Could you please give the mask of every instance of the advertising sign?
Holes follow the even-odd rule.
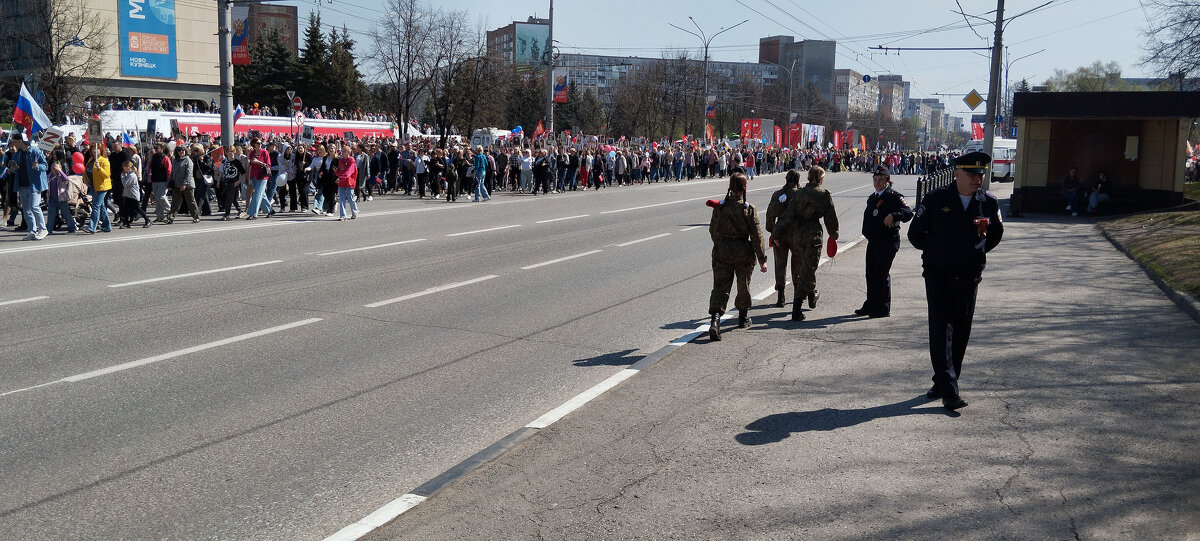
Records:
[[[515,23],[515,30],[516,38],[514,46],[514,64],[519,65],[539,64],[544,62],[542,56],[549,38],[549,26],[541,24]]]
[[[249,33],[248,42],[252,44],[259,44],[271,39],[272,33],[295,55],[299,56],[298,19],[298,8],[294,6],[278,6],[255,3],[249,4],[248,27]]]
[[[567,92],[567,87],[568,69],[564,67],[554,68],[554,76],[555,80],[554,85],[554,103],[567,103],[568,99]]]
[[[119,15],[119,28],[118,37],[121,59],[121,76],[177,79],[175,0],[126,0],[118,3]]]
[[[245,5],[234,5],[232,9],[232,64],[239,65],[245,66],[250,64],[249,46],[249,7]]]
[[[706,105],[706,118],[711,119],[715,119],[715,108],[716,96],[707,96]]]

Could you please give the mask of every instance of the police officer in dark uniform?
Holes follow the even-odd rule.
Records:
[[[914,213],[904,200],[903,195],[893,189],[891,179],[886,167],[878,166],[873,175],[875,192],[869,196],[864,214],[862,232],[868,243],[866,251],[866,300],[860,309],[855,310],[855,314],[876,318],[890,316],[890,268],[900,245],[900,223],[910,221]]]
[[[745,328],[751,324],[748,312],[751,305],[749,286],[751,276],[756,260],[764,274],[767,269],[761,229],[756,208],[745,200],[748,180],[744,173],[737,172],[731,175],[726,198],[714,206],[709,228],[711,238],[714,244],[712,252],[712,263],[714,283],[709,302],[710,323],[709,334],[711,340],[721,340],[719,322],[727,306],[731,287],[736,276],[737,292],[734,305],[739,311],[738,328]]]
[[[923,268],[928,304],[929,346],[934,375],[934,385],[925,395],[930,400],[942,399],[944,408],[955,410],[968,405],[959,395],[958,381],[969,337],[975,308],[977,287],[986,264],[986,253],[999,244],[1004,232],[997,199],[981,187],[991,159],[985,152],[971,152],[953,160],[955,183],[930,193],[921,201],[907,235],[913,246],[922,251]]]

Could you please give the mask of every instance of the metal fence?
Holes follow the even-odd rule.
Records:
[[[917,181],[916,194],[916,205],[919,206],[926,195],[931,192],[942,187],[952,184],[954,181],[954,168],[945,168],[925,176],[919,177]]]

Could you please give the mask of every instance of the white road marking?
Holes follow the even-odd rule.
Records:
[[[363,307],[372,308],[376,308],[431,294],[449,290],[481,282],[499,277],[498,275],[490,275],[470,280],[433,287],[420,292],[365,305]]]
[[[565,217],[545,220],[535,222],[538,224],[541,224],[562,221],[574,219],[579,218],[587,217],[590,215],[584,214],[586,215],[581,215]]]
[[[0,394],[1,397],[55,384],[66,383],[74,383],[159,362],[263,336],[322,321],[320,318],[310,318],[295,322],[191,347],[170,352],[63,378],[27,388],[10,391]]]
[[[678,230],[681,232],[685,232],[703,227],[706,227],[704,226],[691,226]]]
[[[664,233],[662,234],[656,235],[649,237],[644,238],[615,245],[615,246],[620,247],[626,247],[635,244],[647,241],[656,239],[670,235],[670,233]]]
[[[868,187],[873,187],[873,184],[869,185],[865,185],[854,188],[833,193],[830,195],[838,195],[858,190]]]
[[[639,370],[631,369],[624,369],[608,378],[543,415],[526,426],[528,428],[541,429],[549,426],[606,391],[636,374]]]
[[[117,288],[178,279],[242,269],[257,267],[267,265],[281,263],[282,259],[243,265],[195,272],[165,277],[162,277],[109,285],[106,287]]]
[[[314,255],[321,256],[328,256],[354,252],[388,247],[426,241],[427,239],[422,238],[389,243],[377,245],[361,247],[357,248],[317,253]]]
[[[51,298],[47,296],[37,296],[34,297],[4,301],[0,301],[0,306],[12,305],[17,304],[42,300]]]
[[[325,541],[354,541],[389,522],[427,499],[426,497],[410,493],[402,496],[383,506],[365,517],[356,523],[346,527],[325,539]]]
[[[512,225],[502,226],[478,230],[463,232],[452,234],[445,235],[448,237],[454,237],[475,234],[518,227],[522,226],[519,224]]]
[[[602,252],[603,251],[598,249],[586,252],[560,258],[532,265],[521,267],[522,270],[529,270],[566,261]]]

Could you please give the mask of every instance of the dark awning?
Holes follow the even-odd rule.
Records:
[[[1113,118],[1200,117],[1200,92],[1019,92],[1014,95],[1012,116],[1026,118]]]

